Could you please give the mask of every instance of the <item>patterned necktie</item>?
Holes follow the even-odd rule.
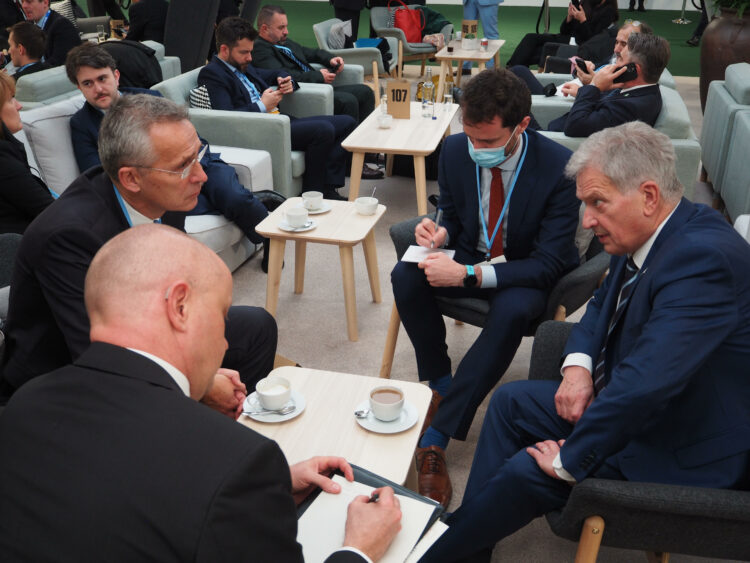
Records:
[[[307,72],[312,70],[312,68],[297,57],[293,53],[290,48],[280,45],[274,45],[278,49],[286,56],[299,66],[302,71]]]
[[[626,264],[626,269],[623,277],[618,304],[610,322],[607,337],[598,359],[594,372],[594,393],[598,395],[608,382],[608,378],[606,377],[605,362],[606,351],[609,338],[614,328],[619,320],[622,316],[626,307],[633,289],[635,280],[638,272],[638,268],[633,261],[631,256],[629,257]]]
[[[505,200],[504,188],[501,169],[494,167],[491,168],[492,178],[490,189],[488,232],[488,236],[494,228],[499,219]],[[488,249],[492,258],[502,255],[504,251],[503,246],[503,229],[501,224],[493,241],[491,249]]]
[[[257,103],[261,98],[260,92],[257,88],[247,76],[242,72],[236,69],[235,68],[235,73],[243,84],[247,90],[250,95],[251,101],[253,103]]]

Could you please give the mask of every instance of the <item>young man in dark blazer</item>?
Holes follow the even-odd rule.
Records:
[[[462,505],[448,520],[449,528],[422,561],[489,561],[494,544],[540,515],[563,507],[574,484],[588,477],[704,487],[746,489],[750,483],[750,389],[746,382],[750,358],[750,247],[715,210],[684,200],[675,169],[675,153],[669,137],[640,122],[632,122],[591,135],[574,154],[565,172],[577,181],[577,194],[586,206],[582,225],[592,230],[612,258],[608,277],[589,303],[586,312],[569,337],[562,361],[562,381],[518,381],[501,386],[492,398],[481,433]]]
[[[67,364],[76,359],[90,344],[90,322],[84,306],[84,279],[90,262],[97,250],[112,237],[134,225],[158,221],[182,229],[186,212],[194,208],[206,176],[198,162],[203,148],[184,108],[160,97],[135,94],[121,97],[109,108],[100,130],[99,151],[103,167],[90,169],[73,182],[69,188],[28,227],[16,257],[7,321],[6,348],[0,388],[0,403],[33,378]],[[226,339],[230,343],[222,365],[229,370],[217,374],[215,383],[206,399],[230,416],[239,414],[246,390],[272,370],[276,349],[277,333],[274,319],[262,308],[241,306],[229,309]],[[110,118],[111,128],[107,130],[106,117]]]
[[[29,22],[20,22],[12,26],[9,37],[9,54],[12,62],[17,69],[12,78],[16,81],[22,77],[51,67],[41,60],[44,54],[45,44],[45,34],[38,26]]]
[[[352,469],[342,457],[316,457],[289,467],[278,444],[196,403],[210,387],[226,348],[224,320],[231,306],[232,282],[229,270],[211,250],[170,227],[150,224],[132,228],[114,237],[97,252],[85,279],[85,301],[91,324],[91,344],[73,364],[36,379],[18,392],[4,411],[0,434],[0,458],[14,461],[0,466],[0,550],[5,561],[82,561],[86,560],[183,562],[254,561],[302,562],[302,548],[296,541],[296,505],[315,487],[335,494],[341,490],[325,474],[336,468],[352,479]],[[377,504],[360,495],[350,504],[343,547],[326,560],[330,563],[357,563],[380,558],[399,529],[400,509],[391,489],[382,488]]]
[[[454,260],[441,253],[430,254],[421,264],[399,262],[391,273],[395,303],[416,354],[419,380],[428,380],[433,392],[433,400],[417,452],[420,492],[448,506],[452,490],[445,462],[445,449],[451,437],[464,441],[479,404],[503,375],[530,326],[545,310],[548,294],[559,278],[579,264],[574,240],[580,203],[575,198],[574,183],[562,173],[572,152],[528,128],[531,97],[524,83],[508,70],[486,70],[475,77],[467,85],[461,98],[464,132],[446,138],[440,158],[439,175],[441,222],[437,227],[431,219],[423,219],[416,229],[416,243],[425,247],[447,247],[456,251]],[[445,340],[445,326],[437,301],[438,296],[473,297],[488,301],[490,308],[484,328],[453,374]]]
[[[74,47],[80,44],[80,36],[72,22],[49,7],[49,0],[23,0],[22,4],[27,20],[35,23],[42,28],[47,37],[44,58],[45,62],[54,67],[63,65],[68,52]]]

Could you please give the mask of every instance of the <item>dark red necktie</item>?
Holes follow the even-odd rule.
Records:
[[[488,235],[490,238],[500,216],[505,200],[504,187],[502,178],[501,169],[494,167],[491,168],[492,178],[490,190],[489,213],[489,219],[487,227]],[[503,254],[503,228],[501,223],[498,229],[490,251],[491,259]]]

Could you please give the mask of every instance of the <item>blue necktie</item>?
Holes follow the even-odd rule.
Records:
[[[236,69],[235,70],[236,74],[247,90],[250,95],[251,101],[253,103],[257,103],[261,98],[260,92],[248,77],[242,72]]]
[[[594,384],[595,394],[598,395],[608,382],[608,378],[606,377],[605,362],[606,351],[609,338],[615,326],[623,314],[631,295],[638,272],[638,268],[630,257],[627,261],[626,265],[626,269],[623,277],[618,304],[610,322],[607,337],[598,359],[594,372]]]
[[[311,71],[313,67],[311,67],[302,61],[297,57],[293,53],[289,47],[278,45],[274,46],[281,51],[285,55],[301,68],[305,72]]]

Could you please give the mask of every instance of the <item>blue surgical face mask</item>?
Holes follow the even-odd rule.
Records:
[[[475,149],[470,139],[467,139],[469,155],[474,162],[481,167],[486,168],[490,168],[498,166],[506,160],[512,153],[506,154],[506,148],[513,139],[517,126],[513,131],[508,141],[505,145],[498,147],[479,149]]]

